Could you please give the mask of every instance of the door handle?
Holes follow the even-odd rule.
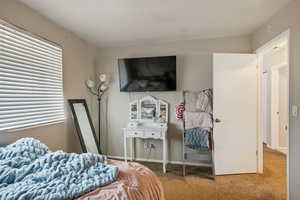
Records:
[[[220,123],[221,121],[221,120],[217,118],[213,121],[215,121],[215,123]]]

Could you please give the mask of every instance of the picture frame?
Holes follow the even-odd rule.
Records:
[[[83,153],[92,153],[101,154],[100,148],[99,148],[96,135],[95,129],[93,125],[92,121],[88,108],[87,104],[85,99],[69,99],[68,101],[72,114],[72,115],[74,122],[76,131],[79,138]]]

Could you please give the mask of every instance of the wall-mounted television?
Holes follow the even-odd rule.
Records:
[[[118,59],[119,80],[120,90],[122,92],[134,92],[157,91],[176,91],[176,56],[164,56],[160,57],[133,58]]]

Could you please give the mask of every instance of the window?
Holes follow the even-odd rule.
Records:
[[[64,116],[63,85],[62,80],[62,49],[56,45],[32,35],[0,20],[0,132],[5,132],[13,130],[63,121],[65,117]]]

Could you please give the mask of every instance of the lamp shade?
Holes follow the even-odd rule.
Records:
[[[107,84],[103,84],[100,86],[100,90],[103,91],[107,90],[108,89],[108,85]]]
[[[107,79],[107,75],[105,73],[101,73],[99,76],[99,80],[102,82],[105,82]]]
[[[87,80],[86,83],[87,87],[91,89],[92,88],[95,86],[95,82],[91,80]]]

